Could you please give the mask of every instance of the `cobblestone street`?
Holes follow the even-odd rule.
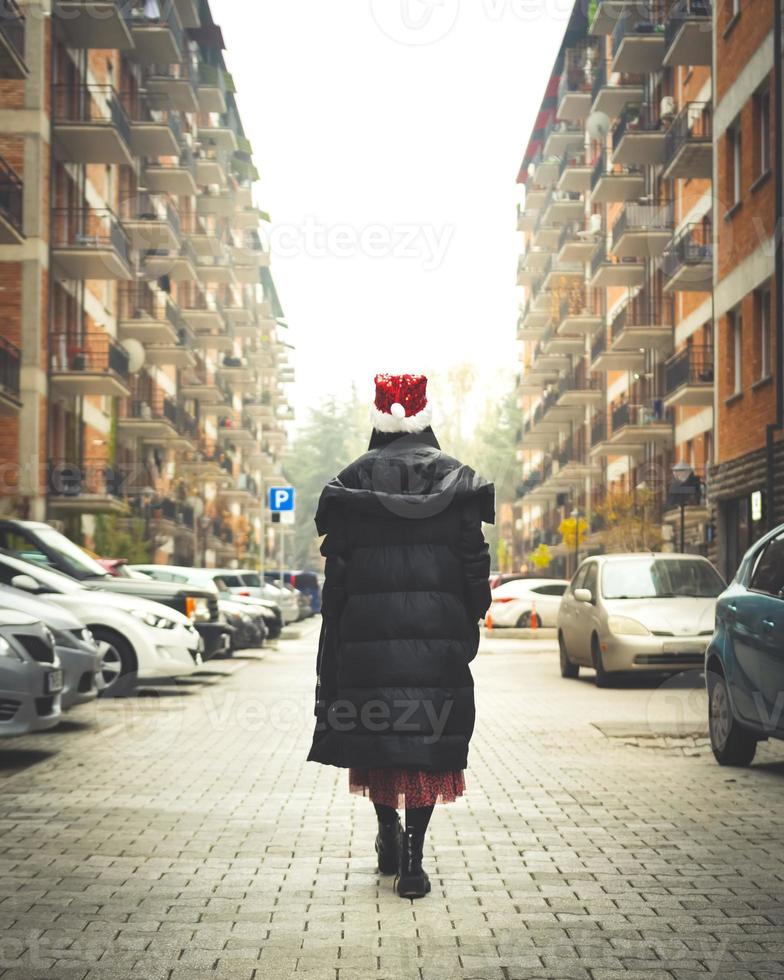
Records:
[[[417,903],[399,899],[375,869],[373,807],[346,791],[346,773],[308,763],[317,622],[273,649],[216,664],[194,679],[126,700],[104,701],[75,710],[57,732],[8,742],[2,749],[0,977],[11,978],[282,978],[301,974],[314,980],[564,978],[611,980],[617,977],[743,980],[784,975],[783,745],[763,746],[749,771],[720,769],[704,742],[704,699],[697,682],[635,683],[597,691],[590,678],[564,682],[558,675],[554,641],[485,638],[475,666],[479,711],[464,799],[435,813],[425,851],[433,893]]]

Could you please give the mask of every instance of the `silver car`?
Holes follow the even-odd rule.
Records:
[[[55,651],[54,638],[51,630],[33,617],[0,608],[0,737],[20,735],[52,728],[58,723],[61,717],[61,693],[63,686],[63,672]]]
[[[612,674],[623,672],[658,671],[676,672],[689,668],[702,667],[706,647],[713,633],[716,599],[726,586],[711,563],[703,557],[678,554],[632,553],[591,557],[581,564],[561,602],[557,621],[561,676],[576,678],[581,667],[593,667],[597,686],[607,686]]]

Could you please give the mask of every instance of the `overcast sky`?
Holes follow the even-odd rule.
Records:
[[[223,26],[228,67],[237,83],[240,111],[261,174],[258,201],[271,215],[272,268],[296,347],[293,399],[300,420],[323,396],[344,396],[353,382],[370,401],[375,371],[444,371],[460,361],[474,360],[488,385],[497,385],[497,370],[516,371],[515,206],[519,192],[514,181],[544,85],[563,32],[570,0],[267,0],[212,0],[213,17]]]

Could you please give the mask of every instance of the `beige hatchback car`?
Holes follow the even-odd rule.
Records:
[[[576,678],[581,667],[593,667],[597,686],[607,686],[613,673],[646,671],[673,672],[703,666],[705,651],[714,629],[716,599],[725,588],[725,584],[713,565],[704,557],[679,554],[632,553],[590,557],[581,564],[561,602],[557,620],[561,676]]]

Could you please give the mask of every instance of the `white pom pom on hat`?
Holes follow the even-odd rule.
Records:
[[[390,413],[397,419],[403,419],[406,415],[406,411],[404,406],[397,402],[390,405]]]

